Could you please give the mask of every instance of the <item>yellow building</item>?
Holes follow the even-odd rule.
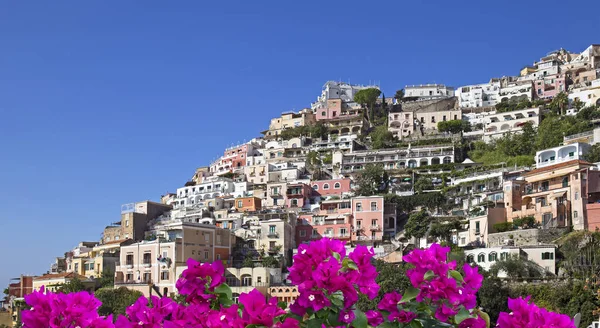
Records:
[[[63,285],[71,281],[72,279],[77,278],[84,284],[86,290],[90,291],[94,290],[96,284],[94,280],[86,279],[86,277],[73,272],[64,272],[66,273],[52,274],[47,274],[33,279],[33,290],[38,291],[43,285],[47,291],[55,292]]]

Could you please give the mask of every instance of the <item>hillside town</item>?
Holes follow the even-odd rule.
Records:
[[[558,254],[561,237],[582,231],[596,232],[600,227],[600,45],[592,45],[578,52],[561,49],[547,53],[530,65],[515,68],[515,74],[459,86],[439,84],[407,85],[401,90],[383,90],[377,85],[358,85],[328,80],[301,111],[280,113],[257,128],[257,136],[246,142],[224,149],[217,159],[190,169],[189,179],[155,200],[126,200],[101,233],[101,240],[72,240],[74,247],[50,260],[47,272],[21,276],[9,282],[3,306],[13,311],[13,321],[18,322],[18,303],[26,295],[43,287],[54,292],[76,278],[89,292],[105,286],[124,287],[144,295],[177,297],[176,281],[191,258],[201,262],[222,261],[234,298],[255,288],[268,297],[277,297],[279,301],[293,302],[299,293],[286,277],[298,245],[323,238],[344,240],[349,251],[358,245],[373,247],[376,259],[397,265],[408,250],[442,242],[462,251],[463,260],[490,271],[495,263],[513,257],[522,258],[536,265],[548,280],[569,275]],[[500,270],[497,277],[504,278],[511,275]]]

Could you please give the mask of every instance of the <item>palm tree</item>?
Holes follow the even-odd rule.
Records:
[[[553,109],[557,109],[561,115],[564,115],[568,106],[569,102],[568,96],[565,92],[561,92],[555,96],[552,101],[550,105]]]

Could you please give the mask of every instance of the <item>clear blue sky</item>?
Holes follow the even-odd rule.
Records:
[[[488,81],[490,77],[517,74],[521,67],[560,47],[577,52],[598,41],[599,22],[592,13],[600,11],[600,3],[594,0],[578,2],[576,9],[563,1],[513,1],[497,2],[479,1],[377,2],[331,1],[2,1],[0,7],[0,247],[5,252],[0,271],[0,287],[20,273],[40,274],[46,271],[53,260],[83,240],[98,240],[105,225],[120,219],[120,204],[148,199],[158,200],[162,193],[175,190],[191,177],[196,167],[207,164],[227,146],[256,136],[268,126],[269,119],[281,112],[306,107],[317,97],[325,81],[334,79],[366,84],[377,79],[388,97],[406,84],[437,82],[455,86]]]

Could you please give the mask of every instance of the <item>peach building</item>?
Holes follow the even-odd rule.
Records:
[[[286,194],[286,203],[287,207],[294,208],[305,208],[310,206],[310,199],[312,196],[312,190],[310,186],[304,183],[291,183],[287,185]]]
[[[236,198],[234,202],[235,209],[240,212],[246,212],[250,211],[251,212],[261,210],[261,208],[262,202],[260,198],[256,197],[242,197],[240,198]]]
[[[352,233],[352,209],[351,205],[352,201],[349,199],[341,199],[337,200],[326,200],[321,202],[320,209],[315,213],[302,214],[298,219],[298,223],[296,226],[296,245],[325,237],[343,240],[350,240]]]
[[[347,178],[343,178],[341,179],[319,180],[311,181],[312,188],[315,194],[322,197],[331,196],[336,196],[341,197],[345,193],[351,192],[351,179]]]
[[[598,200],[600,193],[600,172],[590,163],[580,160],[573,160],[546,166],[522,174],[523,179],[504,182],[505,203],[507,219],[510,222],[516,218],[530,216],[534,216],[537,222],[541,224],[543,228],[572,226],[576,230],[586,229],[588,224],[586,216],[587,204]]]
[[[396,219],[395,204],[384,205],[384,200],[383,196],[363,196],[352,198],[353,232],[351,240],[361,242],[378,242],[382,241],[384,236],[394,236],[396,231]]]

